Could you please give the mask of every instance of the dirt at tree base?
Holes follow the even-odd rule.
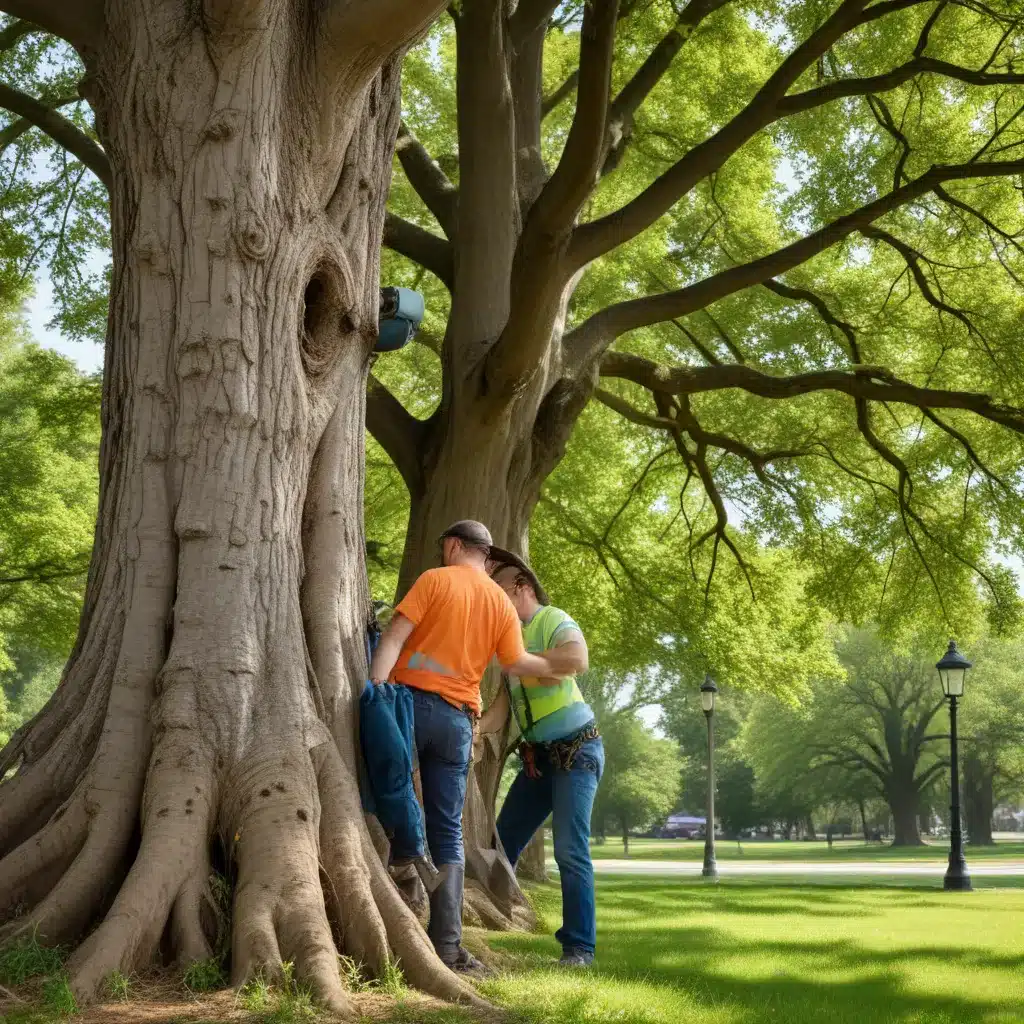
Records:
[[[49,1008],[43,998],[44,980],[35,979],[21,986],[0,990],[0,1024],[55,1024],[59,1021],[78,1024],[244,1024],[271,1019],[310,1023],[314,1021],[328,1022],[343,1019],[319,1007],[314,1018],[298,1011],[291,1015],[276,1013],[273,1001],[263,1011],[246,1009],[239,991],[227,987],[211,993],[191,994],[183,986],[181,972],[163,969],[132,980],[130,996],[126,1001],[103,1001],[84,1006],[71,1017]],[[373,991],[350,993],[360,1023],[419,1020],[421,1016],[453,1010],[451,1004],[407,988],[400,997]],[[495,968],[500,968],[503,958],[487,947],[482,930],[470,929],[466,939],[474,954]],[[496,1024],[506,1016],[497,1008],[489,1012],[462,1006],[458,1010],[482,1024]],[[5,998],[6,991],[16,998]]]

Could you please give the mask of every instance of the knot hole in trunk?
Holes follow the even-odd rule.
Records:
[[[312,381],[323,376],[334,366],[346,337],[357,328],[344,299],[341,276],[337,269],[328,265],[321,265],[316,269],[305,288],[303,299],[301,350],[304,369],[308,378]]]

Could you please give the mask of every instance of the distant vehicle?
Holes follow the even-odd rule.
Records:
[[[686,839],[704,837],[706,826],[706,818],[681,814],[675,814],[668,817],[660,831],[662,838],[681,838]]]

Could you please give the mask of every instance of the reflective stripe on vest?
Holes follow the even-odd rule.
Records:
[[[509,679],[509,698],[521,733],[527,740],[535,722],[563,708],[576,703],[584,703],[584,698],[573,675],[548,685],[524,687],[518,679]],[[551,647],[558,628],[566,622],[578,631],[578,627],[566,612],[552,606],[542,606],[528,623],[523,626],[523,638],[526,649],[531,653],[539,653]]]

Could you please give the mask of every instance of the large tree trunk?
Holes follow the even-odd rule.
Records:
[[[437,3],[404,15],[407,29],[361,31],[325,5],[322,25],[296,13],[303,5],[209,2],[201,19],[176,3],[108,4],[103,47],[88,53],[91,98],[113,173],[111,200],[114,263],[104,383],[100,515],[79,639],[59,690],[0,756],[0,772],[19,766],[0,791],[0,903],[5,936],[33,932],[49,943],[81,942],[68,965],[76,993],[88,999],[114,969],[128,974],[157,958],[164,935],[180,962],[208,958],[218,921],[208,882],[215,868],[233,880],[231,969],[235,983],[287,960],[334,1010],[350,1009],[336,966],[339,949],[379,972],[393,950],[411,982],[446,998],[473,999],[468,988],[443,967],[388,877],[363,822],[356,783],[355,710],[365,675],[364,633],[368,609],[361,522],[363,397],[369,354],[376,335],[378,252],[398,111],[398,46],[428,21]]]
[[[919,794],[909,785],[899,786],[896,780],[891,780],[887,791],[886,798],[892,814],[893,822],[893,846],[919,846],[924,844],[920,835],[918,822]]]
[[[543,826],[527,846],[523,852],[516,866],[518,877],[531,882],[545,882],[548,878],[546,863],[546,852]]]
[[[972,845],[993,845],[992,824],[994,809],[994,779],[992,770],[974,753],[969,753],[964,762],[963,784],[964,816],[968,838]]]

